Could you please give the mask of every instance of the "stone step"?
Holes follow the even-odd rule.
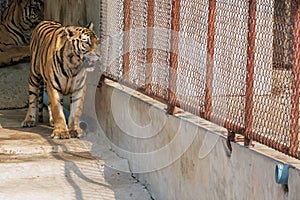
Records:
[[[96,174],[101,174],[101,170],[104,166],[104,162],[96,159],[91,156],[89,152],[69,152],[67,153],[41,154],[31,155],[13,155],[15,156],[0,155],[0,180],[14,178],[31,178],[42,177],[57,176],[62,176],[68,171],[81,171],[79,172],[87,175],[91,173],[91,179]]]
[[[75,152],[83,152],[90,151],[92,144],[88,141],[77,139],[70,139],[66,140],[52,139],[50,138],[51,130],[50,128],[35,127],[31,128],[8,129],[0,128],[0,155],[7,154],[12,155],[31,154],[42,154],[64,152],[70,151]]]
[[[50,143],[43,143],[45,144],[38,143],[39,141],[29,139],[21,140],[8,140],[10,141],[0,139],[0,154],[7,154],[11,155],[22,154],[36,154],[65,152],[69,151],[76,152],[82,152],[89,151],[91,148],[91,143],[88,142],[75,139],[71,139],[66,142],[62,143],[59,142],[61,141],[56,142],[54,141]]]
[[[80,200],[129,200],[149,200],[151,199],[147,193],[147,190],[139,185],[139,183],[132,183],[124,185],[113,186],[106,182],[101,182],[103,181],[95,179],[91,180],[86,180],[80,177],[74,177],[68,179],[61,177],[38,177],[40,178],[24,179],[16,179],[8,180],[4,182],[0,182],[0,199],[5,200],[28,200],[26,199],[35,200],[75,200],[73,199]]]

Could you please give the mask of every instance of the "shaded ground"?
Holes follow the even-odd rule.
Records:
[[[28,85],[29,63],[22,63],[17,65],[6,67],[0,68],[0,109],[18,108],[22,108],[26,107],[28,100]]]

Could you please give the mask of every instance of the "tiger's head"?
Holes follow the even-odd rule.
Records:
[[[23,11],[23,15],[24,23],[25,21],[28,25],[30,22],[30,28],[34,28],[37,24],[43,20],[44,16],[44,0],[17,0],[17,1],[21,6]]]
[[[94,31],[93,30],[93,23],[89,23],[86,27],[82,27],[70,26],[66,27],[67,38],[71,44],[72,52],[74,52],[80,59],[82,61],[83,67],[85,67],[87,71],[92,71],[94,70],[95,62],[96,62],[100,59],[98,45],[99,42],[97,37]]]

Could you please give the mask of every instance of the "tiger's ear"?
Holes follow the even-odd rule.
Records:
[[[91,30],[93,30],[93,28],[94,26],[92,22],[91,22],[85,27]]]
[[[75,34],[74,29],[73,31],[71,27],[67,27],[65,28],[65,32],[66,34],[68,39],[71,39]]]

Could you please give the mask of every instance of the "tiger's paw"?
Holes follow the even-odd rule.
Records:
[[[50,119],[49,124],[51,127],[54,127],[54,122],[55,121],[51,120]]]
[[[36,126],[35,120],[29,120],[25,119],[21,124],[22,127],[32,127]]]
[[[70,130],[69,133],[72,139],[73,138],[80,138],[80,137],[82,134],[82,130],[81,129],[78,129],[74,130]]]
[[[51,135],[51,138],[54,139],[69,139],[70,137],[70,135],[68,131],[66,130],[58,129],[54,129]]]

